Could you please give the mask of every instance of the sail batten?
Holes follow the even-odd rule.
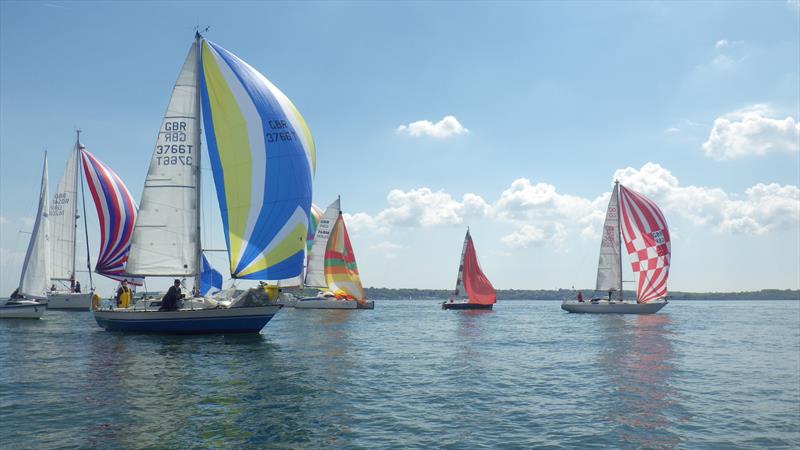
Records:
[[[286,96],[256,70],[224,48],[204,39],[202,43],[200,81],[201,102],[209,153],[228,251],[231,277],[238,278],[281,281],[298,280],[302,276],[311,202],[311,185],[313,173],[313,144],[305,122]]]

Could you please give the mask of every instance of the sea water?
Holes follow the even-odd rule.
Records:
[[[563,312],[556,301],[510,301],[498,303],[493,311],[442,311],[434,301],[377,301],[375,310],[281,310],[259,335],[197,336],[137,335],[104,332],[87,312],[48,311],[42,321],[0,320],[0,448],[264,447],[313,448],[609,448],[800,448],[800,301],[674,301],[654,316],[576,315]]]

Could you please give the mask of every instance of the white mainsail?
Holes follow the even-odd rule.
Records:
[[[143,276],[195,276],[198,272],[199,245],[198,220],[199,208],[197,191],[199,179],[198,172],[200,147],[198,127],[199,110],[197,78],[198,69],[197,48],[196,42],[190,49],[173,90],[169,104],[160,129],[145,183],[134,229],[126,269],[128,274]]]
[[[49,216],[51,235],[51,244],[52,250],[50,276],[54,280],[67,280],[74,279],[75,273],[76,228],[77,218],[78,145],[77,141],[65,166],[65,169],[49,207]]]
[[[45,155],[37,214],[20,276],[19,293],[34,297],[45,298],[50,280],[50,261],[51,253],[49,231],[48,208],[48,175],[47,156]]]
[[[453,293],[453,297],[457,299],[462,299],[467,298],[467,294],[463,278],[464,265],[464,261],[466,253],[468,242],[470,238],[470,234],[468,229],[464,239],[459,265],[457,280],[455,289]]]
[[[305,285],[312,287],[327,287],[325,276],[324,263],[325,253],[330,235],[338,217],[340,212],[340,199],[338,198],[328,206],[319,221],[312,245],[309,254],[306,270]]]
[[[596,285],[596,290],[601,291],[613,290],[618,292],[622,290],[621,281],[621,264],[619,218],[618,186],[615,186],[610,199],[603,227]]]

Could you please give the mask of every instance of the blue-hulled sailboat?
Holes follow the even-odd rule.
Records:
[[[204,38],[198,33],[181,70],[160,129],[145,183],[125,271],[132,276],[194,278],[195,286],[201,286],[202,252],[200,237],[201,111],[206,134],[210,166],[213,174],[230,264],[232,278],[268,281],[272,284],[300,283],[304,262],[305,243],[310,214],[315,156],[313,139],[303,118],[289,99],[260,73],[233,54]],[[101,310],[94,313],[97,323],[106,330],[173,333],[214,333],[259,332],[282,306],[257,299],[267,297],[250,295],[233,301],[216,301],[212,298],[191,299],[183,304],[194,305],[174,311],[143,310],[139,308]]]

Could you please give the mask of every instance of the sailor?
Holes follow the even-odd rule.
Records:
[[[581,303],[585,302],[584,301],[583,297],[582,292],[579,291],[577,295],[577,301]]]
[[[180,284],[181,284],[180,279],[175,279],[172,287],[170,287],[168,291],[162,299],[161,308],[160,306],[159,311],[176,311],[178,308],[178,303],[180,299],[184,298],[184,294],[181,293]]]
[[[123,280],[115,298],[116,302],[118,308],[127,308],[130,306],[131,292],[128,286],[127,280]]]
[[[75,284],[74,292],[77,293],[81,293],[81,286],[79,281],[76,281]]]
[[[54,284],[51,284],[51,286],[50,291],[52,292],[56,292],[56,288]]]

